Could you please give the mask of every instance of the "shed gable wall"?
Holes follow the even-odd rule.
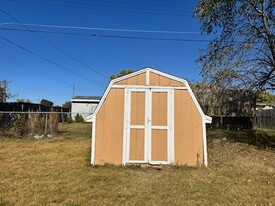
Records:
[[[118,85],[145,85],[146,83],[146,74],[144,71],[143,73],[136,75],[132,77],[130,77],[126,79],[119,81],[113,84]]]
[[[149,73],[149,85],[152,86],[166,86],[179,87],[183,87],[185,86],[183,82],[178,81],[164,76],[160,74],[157,74],[151,71]],[[144,72],[131,77],[130,77],[114,83],[116,85],[146,85],[146,72]]]
[[[166,86],[181,87],[185,86],[184,83],[180,82],[170,78],[168,78],[159,74],[158,74],[151,72],[150,73],[150,85],[153,86]]]
[[[124,89],[116,89],[112,88],[106,98],[103,104],[96,117],[96,132],[95,137],[96,135],[95,152],[95,164],[112,163],[118,165],[122,163],[122,154],[123,136],[124,114]]]
[[[202,118],[191,97],[187,90],[175,90],[175,104],[174,108],[175,120],[174,126],[175,156],[175,163],[180,165],[184,164],[192,166],[203,163],[203,137]]]

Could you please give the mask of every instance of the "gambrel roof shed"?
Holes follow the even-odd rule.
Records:
[[[150,68],[146,68],[130,74],[129,74],[111,81],[93,115],[91,115],[89,121],[93,123],[92,137],[91,164],[102,164],[109,163],[117,165],[136,164],[173,164],[194,166],[203,164],[207,167],[207,158],[206,123],[211,123],[211,117],[206,116],[199,105],[187,81]]]

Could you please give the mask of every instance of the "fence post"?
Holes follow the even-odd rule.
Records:
[[[48,113],[46,113],[45,127],[45,135],[47,135],[48,125]]]
[[[61,113],[62,111],[61,115],[61,119],[62,123],[64,123],[64,119],[63,108],[61,108]]]

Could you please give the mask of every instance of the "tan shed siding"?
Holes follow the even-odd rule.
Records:
[[[146,73],[144,72],[140,74],[134,76],[120,81],[115,83],[117,85],[145,85],[146,83]]]
[[[118,165],[122,163],[122,148],[123,142],[124,108],[124,89],[116,89],[112,88],[106,98],[103,104],[96,117],[96,131],[95,138],[96,136],[95,151],[95,164],[112,163]]]
[[[202,122],[202,118],[191,97],[187,90],[175,90],[175,104],[174,113],[175,119],[174,128],[175,140],[174,138],[175,144],[175,164],[184,164],[196,167],[197,163],[202,164],[203,162],[203,139]]]
[[[181,87],[185,86],[184,83],[168,78],[152,72],[150,72],[150,85],[153,86],[168,86]]]

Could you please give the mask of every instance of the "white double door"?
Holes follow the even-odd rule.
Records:
[[[174,131],[173,127],[174,123],[174,90],[165,88],[161,89],[157,88],[126,88],[125,95],[125,111],[124,134],[124,154],[123,152],[124,163],[138,163],[161,164],[169,164],[174,162]]]

